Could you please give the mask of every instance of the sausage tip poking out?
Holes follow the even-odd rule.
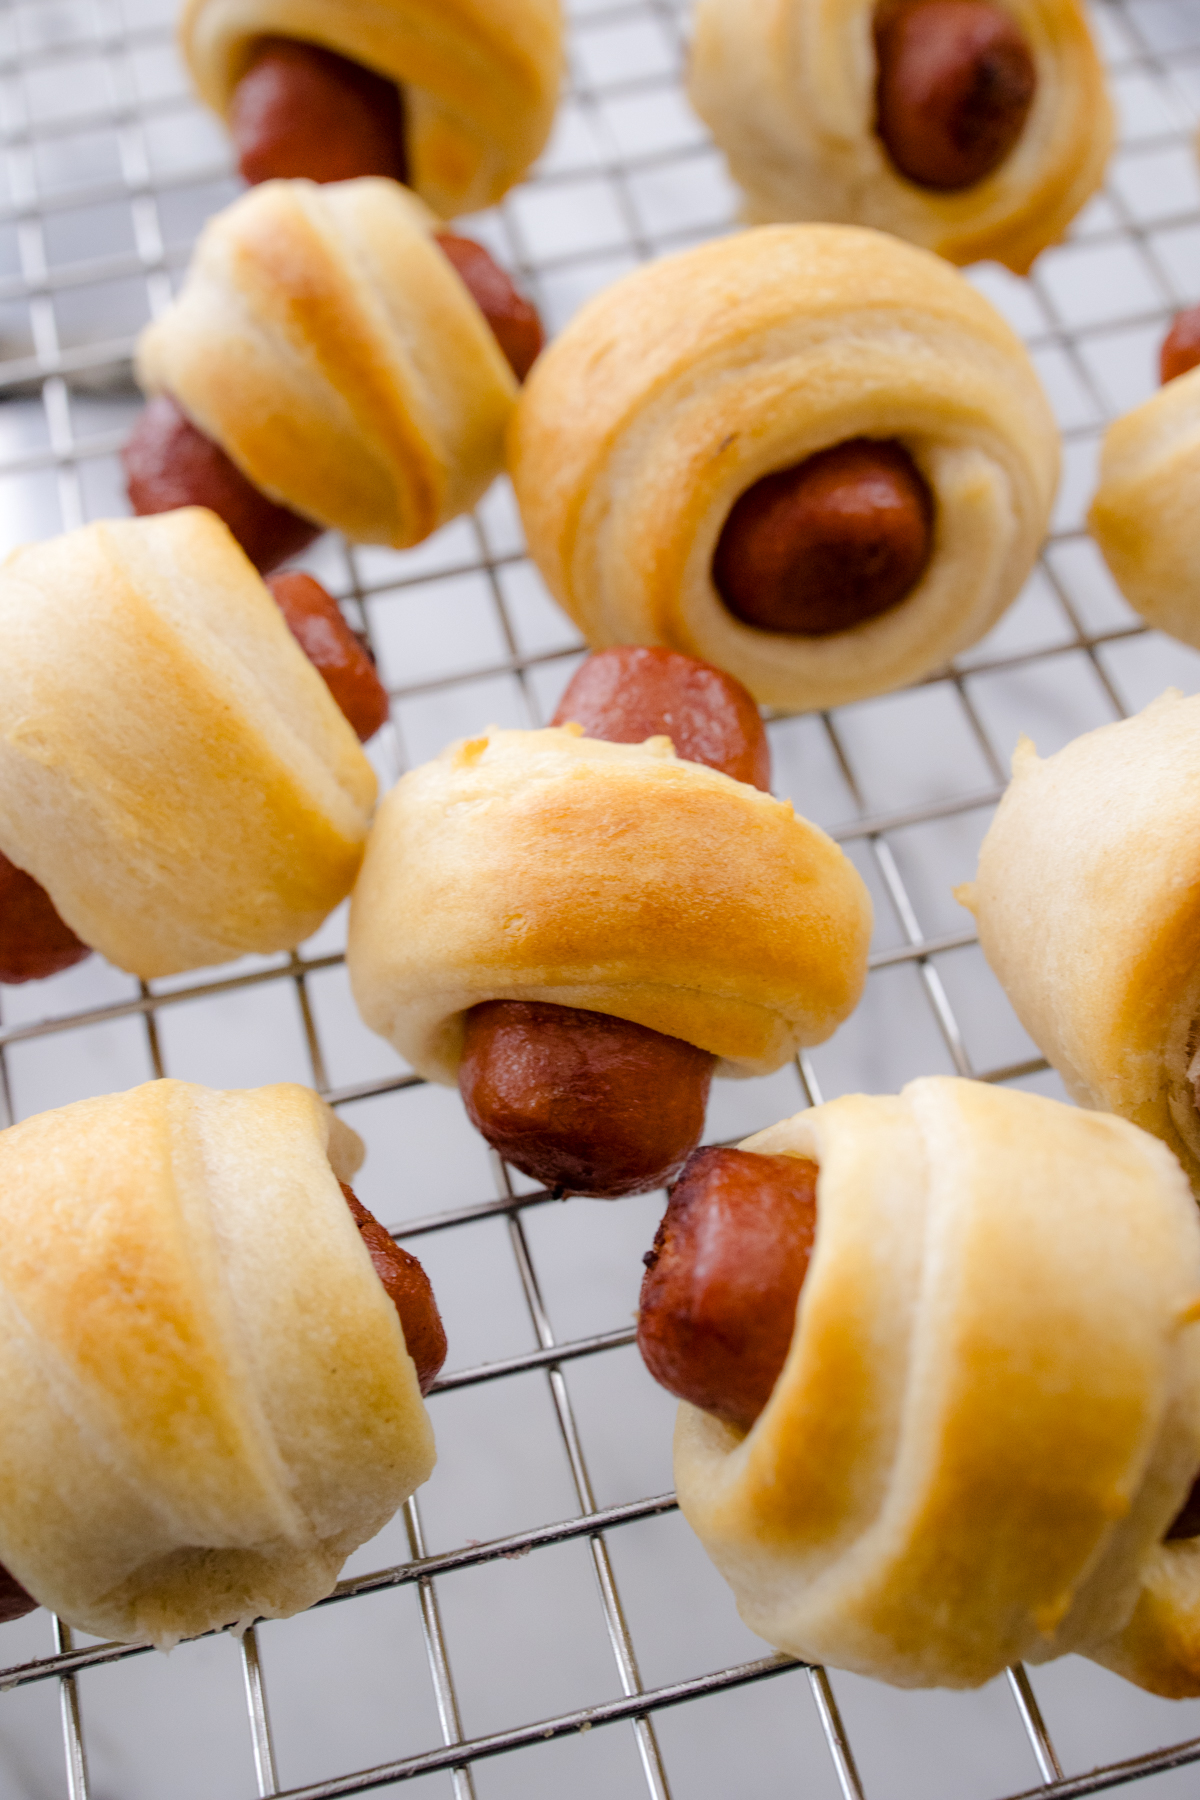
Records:
[[[408,177],[402,94],[395,82],[319,45],[283,37],[260,39],[252,62],[235,90],[228,119],[242,177],[251,185],[273,178],[306,178],[322,184],[378,175],[406,183]]]
[[[713,560],[713,582],[725,604],[744,623],[773,633],[820,636],[846,630],[881,614],[904,599],[923,575],[933,548],[934,502],[928,486],[907,450],[897,442],[855,438],[820,451],[793,468],[763,477],[739,497],[725,522]]]
[[[16,985],[57,974],[85,959],[92,952],[59,916],[48,894],[30,874],[14,865],[0,851],[0,983]]]
[[[797,1305],[815,1239],[817,1165],[809,1160],[719,1148],[697,1151],[687,1162],[647,1257],[639,1307],[638,1346],[649,1373],[670,1392],[745,1432],[750,1429],[769,1399],[785,1363],[793,1334]]]
[[[1200,364],[1200,304],[1180,312],[1176,317],[1162,345],[1160,355],[1160,380],[1164,385]]]
[[[361,741],[366,742],[387,721],[389,706],[387,691],[380,682],[369,653],[346,622],[335,600],[315,579],[303,573],[289,572],[268,577],[266,581],[292,634],[325,681],[333,698]]]
[[[472,1008],[466,1016],[464,1050],[459,1072],[459,1089],[472,1123],[503,1158],[550,1190],[610,1198],[647,1191],[668,1181],[700,1138],[715,1058],[694,1046],[610,1015],[538,1002],[489,1001]]]
[[[141,517],[194,505],[208,508],[220,517],[256,568],[268,570],[307,548],[321,533],[320,527],[267,499],[237,467],[223,450],[191,423],[173,398],[165,394],[154,397],[141,412],[122,453],[131,507]]]
[[[1013,150],[1026,122],[1036,89],[1037,71],[1029,44],[1015,19],[1003,7],[976,0],[887,0],[876,13],[875,33],[877,64],[876,131],[897,171],[915,184],[935,191],[952,192],[972,187],[997,169]]]
[[[26,1615],[37,1609],[39,1602],[30,1595],[14,1578],[7,1569],[0,1565],[0,1623],[9,1622]]]
[[[618,743],[640,743],[655,735],[669,736],[679,757],[711,767],[767,792],[770,787],[770,747],[755,700],[738,680],[706,662],[660,647],[618,646],[591,654],[579,668],[562,696],[551,723],[557,725],[575,721],[588,736]]]
[[[374,1267],[399,1316],[408,1353],[414,1363],[422,1396],[427,1394],[444,1363],[447,1351],[447,1339],[430,1281],[419,1260],[396,1243],[345,1183],[339,1184]]]
[[[519,293],[511,279],[484,247],[472,240],[449,233],[438,233],[435,240],[474,298],[518,380],[523,382],[544,344],[544,334],[539,314],[531,302]]]

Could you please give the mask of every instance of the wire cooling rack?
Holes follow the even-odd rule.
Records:
[[[1077,1796],[1136,1780],[1157,1796],[1195,1792],[1200,1703],[1161,1703],[1077,1659],[1003,1679],[973,1695],[904,1694],[764,1653],[680,1520],[669,1490],[671,1403],[644,1376],[632,1345],[638,1279],[662,1199],[554,1204],[488,1157],[451,1093],[424,1086],[357,1022],[345,978],[341,914],[299,953],[144,986],[92,960],[49,982],[0,991],[0,1123],[164,1073],[231,1087],[288,1078],[314,1082],[369,1143],[361,1195],[427,1262],[448,1323],[452,1363],[431,1400],[441,1459],[432,1481],[381,1536],[353,1557],[334,1597],[299,1619],[182,1646],[169,1657],[85,1639],[41,1613],[0,1629],[0,1799],[189,1800],[281,1794],[313,1800],[414,1782],[429,1796],[750,1798]],[[1143,704],[1168,684],[1200,688],[1200,657],[1145,631],[1117,596],[1082,527],[1103,423],[1151,391],[1155,349],[1171,310],[1200,296],[1200,188],[1191,138],[1200,95],[1200,0],[1098,0],[1094,10],[1123,117],[1123,143],[1105,193],[1025,283],[987,266],[972,275],[1027,340],[1063,425],[1066,471],[1051,542],[1025,593],[988,640],[948,672],[898,696],[770,725],[778,789],[837,836],[873,888],[878,921],[866,1000],[835,1040],[764,1082],[717,1085],[708,1136],[732,1139],[820,1098],[940,1070],[1059,1092],[992,980],[950,886],[969,876],[1019,730],[1047,749]],[[222,134],[190,97],[172,51],[169,0],[37,0],[0,9],[0,537],[3,547],[125,510],[115,455],[138,406],[128,365],[136,331],[168,299],[201,222],[236,191]],[[687,8],[675,0],[580,0],[572,7],[572,82],[549,156],[501,210],[464,225],[518,271],[555,329],[586,296],[645,258],[731,229],[734,202],[720,162],[679,92]],[[548,717],[581,648],[526,561],[510,493],[500,484],[474,516],[406,555],[322,542],[309,561],[369,635],[392,695],[392,720],[373,750],[384,784],[458,734]]]

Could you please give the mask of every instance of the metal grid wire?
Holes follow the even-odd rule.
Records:
[[[0,992],[0,1122],[165,1072],[228,1085],[291,1077],[311,1081],[369,1140],[365,1198],[431,1266],[455,1344],[477,1351],[436,1384],[439,1474],[311,1615],[157,1656],[81,1639],[39,1613],[0,1637],[0,1796],[279,1793],[314,1800],[424,1779],[429,1794],[618,1795],[1082,1795],[1146,1777],[1156,1794],[1184,1791],[1166,1772],[1200,1759],[1200,1707],[1156,1702],[1084,1663],[1013,1672],[979,1696],[905,1696],[754,1649],[720,1583],[687,1539],[664,1479],[670,1412],[635,1364],[630,1302],[660,1201],[557,1206],[479,1149],[451,1097],[426,1088],[355,1023],[345,984],[340,915],[300,952],[147,986],[91,962],[48,983]],[[716,1094],[708,1134],[723,1141],[842,1090],[886,1090],[931,1069],[1059,1091],[993,984],[949,885],[968,876],[1019,729],[1049,748],[1142,704],[1169,683],[1200,688],[1200,658],[1145,631],[1116,595],[1082,527],[1103,424],[1151,391],[1153,354],[1172,309],[1200,297],[1200,190],[1191,140],[1200,92],[1200,0],[1097,0],[1095,11],[1124,120],[1123,144],[1104,194],[1025,283],[989,267],[971,273],[1028,342],[1063,425],[1066,469],[1053,537],[1026,593],[984,645],[917,689],[822,717],[771,721],[778,789],[830,829],[870,882],[879,919],[865,1004],[837,1038],[780,1075]],[[137,407],[128,364],[137,329],[168,300],[200,222],[236,192],[222,135],[190,97],[171,51],[169,0],[36,0],[0,11],[0,536],[9,544],[124,510],[115,455]],[[572,80],[550,155],[500,211],[463,224],[517,270],[553,329],[588,295],[641,260],[732,228],[733,198],[718,158],[679,94],[687,9],[682,0],[577,0],[572,17]],[[371,640],[392,695],[392,721],[373,751],[384,784],[463,730],[544,721],[581,651],[526,561],[510,496],[502,483],[473,517],[404,556],[323,541],[309,560]],[[117,1670],[178,1670],[136,1691],[114,1685]],[[357,1687],[388,1716],[381,1736],[355,1711]],[[521,1588],[515,1562],[552,1574]],[[325,1640],[317,1626],[335,1616],[349,1627]],[[601,1627],[603,1655],[575,1651]],[[57,1688],[60,1738],[43,1702]],[[466,1537],[474,1517],[506,1528]]]

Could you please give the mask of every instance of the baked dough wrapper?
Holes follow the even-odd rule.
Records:
[[[169,393],[200,430],[216,442],[264,495],[324,528],[340,530],[353,540],[407,548],[476,504],[503,466],[504,434],[517,390],[517,381],[476,301],[434,240],[438,222],[423,204],[394,181],[365,178],[326,186],[300,180],[263,182],[210,220],[199,237],[183,286],[171,306],[142,332],[136,351],[136,376],[147,394]]]
[[[60,915],[82,940],[122,969],[146,979],[292,947],[310,935],[350,890],[361,860],[376,791],[375,773],[320,675],[296,644],[266,586],[221,522],[206,510],[189,508],[145,519],[97,523],[14,552],[0,569],[0,851],[44,886]]]
[[[399,1321],[338,1188],[362,1163],[362,1143],[310,1090],[289,1084],[229,1093],[163,1080],[40,1115],[0,1134],[0,1560],[42,1602],[77,1627],[104,1638],[171,1644],[212,1628],[293,1614],[331,1592],[345,1556],[376,1533],[434,1467],[433,1437]]]
[[[1148,623],[1200,649],[1200,521],[1195,500],[1200,488],[1200,369],[1193,369],[1170,381],[1144,403],[1110,425],[1102,444],[1099,482],[1089,515],[1089,526],[1123,595]]]
[[[605,1013],[690,1042],[718,1057],[717,1074],[749,1076],[773,1071],[803,1046],[827,1039],[857,1003],[865,978],[872,905],[861,877],[834,842],[785,803],[722,773],[678,758],[665,736],[635,746],[588,739],[571,726],[533,731],[496,730],[456,744],[402,779],[381,804],[352,902],[347,958],[353,992],[363,1019],[427,1079],[453,1085],[462,1053],[464,1013],[490,999],[540,1001]]]
[[[618,643],[659,644],[711,662],[740,679],[761,703],[792,710],[836,706],[914,682],[981,638],[1015,597],[1032,567],[1047,526],[1059,469],[1058,430],[1025,349],[993,307],[944,261],[880,233],[838,225],[770,226],[713,242],[637,270],[588,303],[538,361],[519,399],[511,434],[510,467],[532,555],[554,595],[595,648]],[[926,573],[905,600],[872,620],[824,637],[780,635],[744,624],[725,608],[711,578],[711,558],[737,497],[768,473],[793,466],[824,447],[860,436],[902,441],[937,499],[934,546]]]
[[[1079,0],[997,0],[1017,21],[1030,47],[1037,73],[1037,90],[1020,139],[997,170],[965,190],[943,193],[920,186],[898,172],[875,129],[877,63],[873,37],[876,0],[698,0],[688,83],[689,97],[728,159],[732,175],[744,191],[744,217],[751,224],[785,220],[841,221],[881,228],[961,265],[991,258],[1024,275],[1042,249],[1056,242],[1101,183],[1114,139],[1114,119],[1104,73]]]
[[[440,217],[448,219],[493,205],[520,180],[545,146],[553,123],[564,64],[563,25],[559,0],[186,0],[179,27],[182,53],[203,100],[221,116],[227,115],[236,86],[249,65],[256,41],[272,34],[319,44],[397,82],[403,92],[410,186]]]
[[[957,893],[975,915],[981,946],[1022,1023],[1080,1105],[1120,1114],[1163,1140],[1177,1156],[1200,1198],[1200,1122],[1189,1070],[1199,1046],[1196,1021],[1200,1015],[1200,699],[1169,691],[1135,717],[1086,733],[1043,761],[1023,738],[1013,758],[1013,777],[983,842],[976,879]]]
[[[682,1510],[734,1592],[743,1621],[781,1650],[905,1686],[976,1687],[1019,1658],[1037,1662],[1078,1650],[1160,1693],[1200,1693],[1200,1545],[1161,1542],[1200,1465],[1200,1226],[1185,1179],[1164,1146],[1125,1122],[1016,1091],[939,1076],[911,1082],[898,1097],[844,1096],[749,1138],[742,1149],[818,1160],[818,1231],[787,1362],[765,1409],[747,1436],[684,1403],[675,1430],[675,1477]]]

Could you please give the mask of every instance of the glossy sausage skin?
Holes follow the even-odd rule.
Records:
[[[905,447],[896,442],[854,438],[819,452],[792,468],[764,477],[739,497],[724,525],[713,560],[713,582],[728,609],[742,621],[761,630],[780,634],[821,636],[845,630],[881,614],[904,599],[923,575],[933,547],[934,501],[927,484]]]
[[[876,13],[876,130],[895,168],[910,181],[932,191],[951,192],[969,189],[997,169],[1010,154],[1022,133],[1036,91],[1037,73],[1029,43],[1009,11],[981,0],[886,0]]]
[[[1200,306],[1195,306],[1178,313],[1162,346],[1160,354],[1160,381],[1165,384],[1200,364]]]
[[[306,178],[321,184],[369,176],[385,176],[404,183],[408,178],[402,94],[396,83],[322,46],[283,37],[262,38],[253,60],[234,92],[229,114],[229,125],[243,178],[252,185],[274,178]]]
[[[429,1279],[417,1258],[398,1245],[360,1202],[346,1183],[339,1183],[376,1271],[399,1316],[408,1352],[414,1363],[422,1396],[428,1393],[443,1365],[447,1350],[446,1336]]]
[[[12,1621],[37,1609],[39,1604],[15,1579],[4,1567],[0,1564],[0,1623]]]
[[[85,959],[91,952],[57,914],[49,895],[31,875],[14,865],[0,851],[0,983],[15,985],[56,974]]]
[[[438,233],[434,239],[453,265],[484,315],[518,381],[523,381],[544,344],[544,334],[538,311],[518,291],[510,278],[484,247],[472,240],[449,233]]]
[[[808,1160],[719,1148],[696,1151],[673,1190],[646,1264],[639,1307],[638,1346],[648,1370],[669,1392],[747,1432],[767,1402],[785,1362],[792,1339],[797,1305],[815,1239],[817,1165]]]
[[[131,506],[140,517],[192,505],[207,507],[222,519],[255,566],[264,572],[302,551],[321,534],[321,528],[267,499],[216,444],[197,429],[169,395],[159,395],[150,401],[137,420],[122,454]]]
[[[334,598],[312,577],[297,571],[269,576],[266,581],[294,637],[324,679],[332,696],[362,742],[369,740],[388,718],[389,702],[370,655],[348,624]]]
[[[714,768],[767,792],[770,787],[770,749],[757,704],[741,683],[714,666],[667,649],[621,646],[598,651],[585,660],[566,689],[550,724],[579,723],[589,737],[620,743],[640,743],[655,735],[669,736],[679,757]]]
[[[673,1176],[701,1135],[714,1057],[692,1045],[605,1014],[537,1002],[492,1001],[476,1006],[466,1016],[464,1053],[459,1073],[459,1089],[473,1124],[504,1159],[552,1191],[614,1198],[659,1187]]]

